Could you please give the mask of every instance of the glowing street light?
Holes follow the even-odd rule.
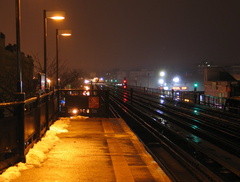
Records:
[[[162,84],[160,85],[164,84],[164,79],[160,78],[159,80],[159,84]]]
[[[164,77],[165,76],[165,72],[163,71],[161,71],[160,74],[161,77]]]
[[[174,77],[173,80],[173,82],[178,83],[180,81],[179,77]]]
[[[61,20],[65,19],[65,12],[63,11],[49,11],[43,10],[47,13],[46,14],[45,18],[56,20]]]
[[[51,86],[51,80],[47,78],[47,82],[50,89]]]
[[[47,51],[46,47],[47,31],[47,20],[50,19],[57,20],[61,20],[65,19],[65,12],[63,11],[50,11],[44,10],[43,13],[44,17],[43,15],[44,21],[44,65],[45,81],[45,90],[47,87],[47,79],[46,81],[47,75]]]
[[[159,74],[160,78],[158,81],[158,84],[159,82],[160,86],[163,86],[163,84],[166,85],[165,80],[166,79],[165,76],[165,74],[166,76],[165,71],[161,71]]]
[[[56,29],[56,85],[58,88],[59,84],[59,63],[58,52],[58,48],[59,36],[63,36],[67,37],[72,35],[72,31],[70,30],[60,30]]]

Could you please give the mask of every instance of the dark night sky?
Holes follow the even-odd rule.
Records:
[[[73,34],[70,38],[61,38],[59,42],[59,59],[68,62],[69,67],[85,70],[105,70],[115,68],[159,68],[168,66],[179,65],[185,66],[197,64],[205,60],[209,61],[216,65],[239,64],[240,56],[240,0],[33,0],[21,0],[22,21],[21,36],[21,50],[26,53],[34,56],[41,60],[43,59],[43,9],[50,10],[62,10],[66,12],[66,19],[61,22],[55,22],[48,19],[48,39],[47,44],[48,58],[52,60],[55,56],[55,34],[56,28],[63,29],[71,29]],[[0,31],[6,35],[6,44],[10,43],[15,44],[15,0],[0,0]]]

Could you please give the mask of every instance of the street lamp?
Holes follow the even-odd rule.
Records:
[[[174,83],[179,83],[180,79],[179,77],[174,77],[173,80]]]
[[[21,97],[21,94],[24,98],[24,95],[22,87],[22,65],[21,56],[20,39],[20,27],[21,21],[20,4],[20,0],[16,0],[15,3],[16,26],[16,43],[17,51],[16,49],[17,65],[17,88],[18,96]],[[18,99],[20,99],[19,97]]]
[[[165,72],[163,71],[162,71],[159,73],[160,77],[164,77],[165,76]]]
[[[57,20],[61,20],[65,19],[65,12],[63,11],[49,11],[45,10],[43,11],[44,25],[44,65],[45,81],[45,90],[47,87],[47,51],[46,47],[47,31],[47,20],[50,19]]]
[[[72,35],[72,34],[71,30],[62,30],[56,29],[56,85],[58,88],[59,84],[59,66],[58,51],[58,46],[59,36],[63,36],[67,37]]]
[[[160,78],[159,80],[159,84],[162,86],[164,83],[164,79]]]
[[[50,88],[51,86],[51,80],[47,78],[48,87]]]

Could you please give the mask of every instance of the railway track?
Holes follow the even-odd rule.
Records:
[[[149,151],[159,163],[163,169],[165,169],[173,181],[209,181],[240,182],[240,165],[239,151],[240,147],[239,138],[239,119],[233,115],[227,114],[209,109],[204,110],[204,107],[200,107],[163,99],[159,96],[147,95],[142,93],[132,92],[132,90],[122,89],[119,87],[109,87],[110,95],[110,105],[115,111],[117,117],[122,117],[141,140]]]

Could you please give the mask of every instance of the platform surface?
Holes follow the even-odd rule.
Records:
[[[23,174],[10,182],[135,182],[170,182],[169,178],[147,152],[142,144],[122,119],[116,118],[111,118],[107,119],[103,118],[96,118],[78,119],[71,119],[66,133],[62,133],[58,135],[61,141],[56,144],[47,155],[47,159],[41,167],[28,169],[21,172]]]

